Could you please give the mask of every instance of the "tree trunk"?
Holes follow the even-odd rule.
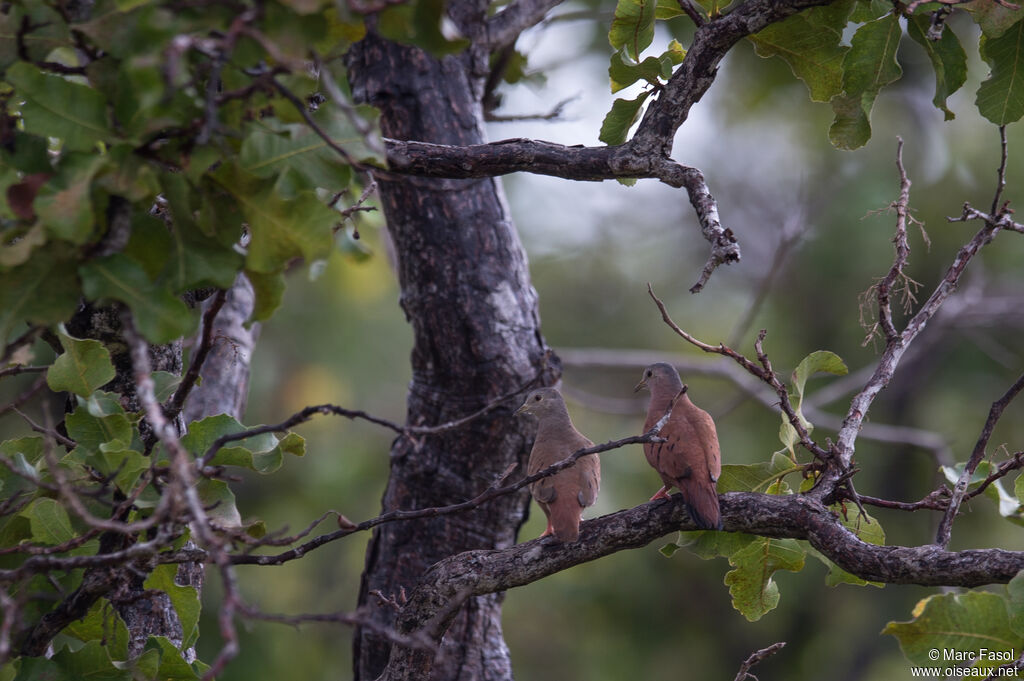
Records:
[[[382,205],[396,250],[402,307],[414,331],[413,376],[408,395],[407,423],[431,426],[462,417],[538,378],[546,385],[557,379],[557,370],[547,370],[548,351],[540,332],[535,293],[530,285],[525,255],[510,219],[498,179],[456,180],[379,177]],[[349,52],[349,77],[356,97],[380,108],[382,133],[391,138],[451,144],[476,144],[484,141],[480,101],[487,54],[474,49],[438,61],[418,49],[389,43],[372,33]],[[390,478],[382,502],[383,510],[423,508],[463,501],[483,491],[514,462],[524,471],[531,425],[511,415],[519,403],[512,399],[463,426],[419,438],[399,437],[392,446]],[[396,614],[373,594],[398,597],[415,587],[426,567],[453,553],[474,549],[511,546],[524,519],[530,499],[525,491],[495,500],[468,514],[379,525],[368,547],[359,603],[370,607],[376,624],[393,627]],[[511,665],[500,627],[501,594],[472,599],[452,624],[433,668],[432,679],[511,679]],[[355,679],[375,679],[387,664],[391,644],[365,627],[357,631],[354,646]],[[462,3],[462,12],[481,10]]]

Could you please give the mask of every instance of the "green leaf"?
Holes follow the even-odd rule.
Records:
[[[746,547],[730,556],[729,561],[735,568],[726,574],[725,581],[729,588],[734,608],[752,622],[758,620],[765,614],[777,606],[780,598],[778,587],[772,577],[775,571],[782,569],[797,572],[803,568],[806,553],[797,541],[792,539],[774,539],[758,537]]]
[[[107,650],[99,641],[93,640],[87,642],[81,647],[73,651],[68,648],[61,649],[51,658],[21,658],[19,672],[14,681],[132,681],[131,671],[120,669],[114,665]]]
[[[53,168],[48,150],[48,143],[45,137],[29,134],[20,130],[14,130],[9,144],[0,145],[0,159],[3,163],[26,174],[52,174]]]
[[[166,284],[174,292],[179,294],[196,288],[210,286],[222,289],[230,289],[243,264],[243,257],[233,249],[222,246],[218,240],[205,236],[194,223],[184,224],[174,221],[170,227],[171,243],[170,256],[162,273],[157,282]]]
[[[659,78],[663,77],[664,65],[661,58],[649,57],[638,64],[629,61],[629,57],[621,50],[612,55],[608,71],[611,85],[611,92],[615,93],[631,85],[639,80],[644,80],[650,83],[655,84],[659,82]],[[669,74],[671,74],[671,61],[669,61]]]
[[[68,625],[62,632],[83,642],[94,641],[103,641],[114,660],[125,660],[128,656],[129,633],[123,620],[113,607],[110,602],[105,599],[98,599],[94,603],[85,617],[75,620]]]
[[[157,653],[159,660],[159,671],[155,677],[161,681],[191,681],[201,678],[196,669],[185,660],[181,651],[170,640],[163,636],[151,636],[146,644],[146,653]]]
[[[311,188],[320,187],[335,193],[349,185],[352,171],[340,155],[304,123],[284,126],[278,132],[265,127],[251,126],[248,134],[242,144],[239,161],[242,169],[260,178],[269,178],[287,169],[293,169],[308,182]],[[384,166],[386,161],[369,146],[366,139],[354,126],[347,115],[330,106],[322,106],[313,116],[330,139],[357,161]],[[377,110],[367,106],[358,106],[355,112],[371,129],[376,129]]]
[[[155,386],[155,395],[157,400],[162,403],[172,396],[181,382],[182,377],[173,373],[161,371],[152,372],[152,376]]]
[[[1007,585],[1007,605],[1010,627],[1017,636],[1024,637],[1024,572],[1019,572]]]
[[[65,149],[84,151],[92,150],[98,142],[114,138],[108,126],[105,100],[97,90],[41,71],[28,63],[19,61],[7,69],[5,79],[14,86],[17,96],[26,100],[21,109],[26,131],[46,137],[56,137],[62,140]]]
[[[786,494],[790,492],[789,486],[781,479],[783,475],[800,471],[803,469],[794,465],[790,458],[776,452],[770,462],[746,465],[731,464],[723,465],[717,488],[719,493],[738,491],[748,492],[750,491],[777,494]]]
[[[895,58],[902,33],[898,18],[894,13],[884,17],[864,24],[856,32],[843,62],[843,94],[831,99],[836,118],[829,132],[830,139],[835,146],[842,149],[854,149],[866,143],[871,133],[869,118],[874,101],[882,87],[898,79],[902,74],[902,70]]]
[[[611,46],[617,50],[624,48],[634,62],[639,61],[639,56],[652,42],[654,35],[654,25],[657,0],[618,0],[613,19],[608,36]]]
[[[813,425],[802,415],[802,404],[806,382],[811,375],[821,372],[830,373],[836,375],[846,375],[848,371],[847,367],[839,356],[829,351],[819,350],[810,354],[802,360],[792,374],[791,383],[794,391],[790,393],[791,402],[798,419],[809,434],[813,429]],[[780,440],[790,453],[791,457],[795,460],[794,446],[799,442],[799,436],[796,429],[790,422],[788,417],[785,413],[781,413]]]
[[[135,152],[130,144],[117,144],[110,149],[107,154],[109,162],[97,176],[96,184],[110,193],[121,197],[129,201],[150,204],[160,191],[160,186],[153,168],[148,162]]]
[[[852,150],[864,146],[870,138],[871,132],[869,117],[876,96],[876,92],[867,92],[860,96],[851,97],[844,95],[836,96],[830,101],[835,114],[835,119],[829,130],[829,138],[832,144],[839,149]]]
[[[1019,651],[1024,641],[1010,626],[1006,598],[993,593],[971,591],[961,594],[950,593],[931,596],[920,601],[914,608],[912,621],[888,623],[882,632],[896,637],[905,656],[914,664],[933,665],[929,652],[935,650],[976,654],[982,648],[992,651]]]
[[[982,56],[992,69],[990,75],[980,86],[977,92],[976,105],[983,116],[996,125],[1005,125],[1018,121],[1024,113],[1024,20],[1019,21],[997,38],[982,37],[980,45]]]
[[[99,452],[104,445],[114,451],[122,450],[131,444],[133,437],[133,427],[127,416],[123,412],[102,416],[97,416],[89,413],[89,407],[81,403],[73,412],[65,417],[65,424],[69,435],[77,444],[77,449],[82,449],[82,454]]]
[[[165,564],[157,567],[152,571],[143,584],[145,589],[153,589],[166,593],[169,597],[181,623],[184,634],[184,647],[192,646],[198,635],[198,624],[201,607],[200,601],[196,587],[178,585],[175,581],[178,566],[173,564]]]
[[[657,0],[655,12],[655,19],[663,21],[686,15],[676,0]]]
[[[68,514],[60,503],[53,499],[42,497],[32,501],[19,515],[29,520],[30,524],[33,542],[52,545],[58,545],[70,540],[75,536]]]
[[[0,15],[0,72],[19,59],[22,48],[28,61],[44,60],[57,48],[72,45],[68,27],[60,13],[45,3],[28,2],[24,3],[8,4]],[[22,21],[33,27],[32,31],[22,31]]]
[[[804,82],[808,89],[812,101],[826,102],[842,91],[843,69],[844,58],[849,48],[840,44],[852,3],[842,2],[836,4],[841,11],[837,12],[831,6],[827,8],[815,8],[792,16],[783,21],[770,25],[759,33],[749,36],[758,55],[765,58],[776,56],[786,61],[795,76]]]
[[[843,84],[844,91],[850,95],[872,91],[877,92],[884,86],[898,79],[902,74],[902,70],[895,58],[902,32],[897,16],[893,13],[889,15],[862,25],[853,36],[850,49],[845,56],[843,64],[844,71]]]
[[[624,143],[633,124],[639,119],[641,108],[646,99],[650,95],[650,91],[641,92],[634,100],[616,99],[613,104],[612,108],[603,120],[599,136],[599,140],[610,146],[616,146]]]
[[[282,466],[284,453],[302,457],[305,452],[305,440],[296,433],[289,433],[281,440],[271,433],[265,433],[228,444],[218,451],[211,461],[211,465],[228,465],[241,466],[263,474],[274,472]],[[188,433],[182,439],[182,444],[197,457],[202,456],[215,441],[222,436],[244,431],[245,427],[233,418],[225,414],[219,414],[189,424]]]
[[[86,397],[115,377],[116,373],[110,358],[109,352],[100,341],[89,339],[84,340],[73,338],[65,332],[62,325],[58,333],[64,351],[49,368],[46,375],[47,385],[55,392],[68,391]]]
[[[257,179],[230,163],[212,175],[238,201],[249,224],[252,236],[246,263],[246,269],[266,274],[281,271],[292,258],[303,257],[308,263],[328,257],[333,248],[333,228],[340,216],[310,193],[303,193],[292,199],[284,199],[273,190],[272,182]]]
[[[469,45],[469,40],[461,36],[446,37],[442,29],[442,24],[446,21],[444,0],[411,0],[398,5],[393,5],[378,13],[378,31],[384,37],[397,42],[414,45],[425,50],[435,57],[439,57],[460,52]]]
[[[34,203],[36,213],[51,235],[80,245],[97,238],[100,229],[94,215],[92,197],[92,183],[94,175],[106,164],[106,157],[97,154],[71,153],[62,156],[57,173],[41,186]]]
[[[166,343],[191,333],[196,325],[196,318],[181,300],[176,297],[167,289],[152,283],[139,263],[122,254],[115,254],[101,259],[90,261],[80,268],[85,294],[90,300],[109,299],[117,300],[128,305],[140,332],[151,342],[157,344]]]
[[[851,21],[858,24],[868,22],[880,18],[893,10],[892,3],[885,0],[858,0],[854,5],[853,10],[849,17]]]
[[[27,262],[6,272],[0,272],[0,341],[5,342],[21,322],[49,325],[65,320],[74,312],[78,303],[80,292],[73,261],[61,256],[60,249],[49,248],[35,252]]]
[[[928,39],[927,32],[930,26],[930,18],[923,14],[915,14],[909,18],[907,26],[909,36],[924,48],[932,64],[935,74],[936,86],[933,104],[945,114],[945,120],[955,119],[955,114],[946,107],[946,100],[964,84],[967,74],[967,66],[966,55],[955,33],[951,30],[943,30],[940,39],[936,41]]]
[[[241,516],[237,508],[235,496],[226,483],[220,480],[203,479],[198,483],[196,488],[200,499],[213,526],[220,529],[236,529],[242,526]]]
[[[0,443],[0,451],[13,465],[17,472],[12,471],[8,466],[0,465],[0,489],[5,499],[12,499],[16,493],[24,491],[35,494],[36,487],[30,480],[38,479],[39,475],[35,465],[43,456],[44,439],[40,436],[33,436],[7,440]],[[13,544],[0,542],[0,546],[9,546]]]
[[[976,0],[958,6],[968,12],[980,27],[984,36],[988,38],[997,38],[1024,18],[1019,10],[1005,6],[992,0]]]
[[[282,302],[286,285],[283,272],[279,271],[265,274],[246,270],[245,274],[253,287],[255,298],[253,313],[248,323],[263,321],[270,318]]]
[[[707,560],[719,557],[728,557],[743,550],[756,540],[757,536],[741,533],[710,531],[679,532],[678,544],[703,560]]]

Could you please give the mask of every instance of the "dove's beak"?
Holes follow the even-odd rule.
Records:
[[[646,389],[648,387],[646,377],[636,385],[634,389],[634,393],[640,392],[642,389]]]

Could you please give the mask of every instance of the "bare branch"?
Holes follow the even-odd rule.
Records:
[[[707,24],[708,20],[702,12],[700,7],[692,0],[677,0],[680,7],[694,23],[698,28]]]
[[[890,297],[897,282],[904,275],[903,270],[907,263],[910,248],[907,238],[907,227],[909,204],[909,193],[911,182],[904,167],[902,158],[903,140],[898,137],[897,154],[896,162],[900,179],[900,193],[898,198],[892,205],[897,214],[896,227],[896,234],[893,240],[895,247],[895,256],[892,266],[887,274],[879,283],[877,287],[878,315],[886,343],[893,343],[898,335],[893,323]]]
[[[676,131],[687,120],[691,107],[701,99],[713,83],[717,75],[719,63],[735,44],[745,37],[807,8],[828,4],[831,0],[748,0],[729,13],[711,20],[698,28],[688,49],[686,57],[647,110],[630,145],[641,155],[666,158],[670,156]]]
[[[570,103],[579,98],[578,94],[563,99],[556,103],[550,110],[545,113],[535,114],[522,114],[514,115],[489,113],[485,114],[485,120],[489,122],[510,122],[533,121],[548,121],[560,119],[564,112],[565,107]]]
[[[17,365],[3,369],[0,369],[0,378],[17,375],[23,373],[38,373],[47,371],[50,367],[46,366],[34,366]]]
[[[947,509],[938,527],[936,534],[936,542],[939,546],[947,547],[951,538],[952,525],[959,511],[960,506],[972,476],[985,455],[985,451],[990,437],[1004,410],[1009,404],[1024,388],[1024,374],[1022,374],[1012,386],[1007,390],[1005,394],[993,403],[981,433],[967,462],[955,486]]]
[[[968,264],[982,247],[990,243],[1009,218],[1006,212],[993,221],[986,220],[986,224],[959,251],[940,282],[919,310],[907,323],[904,329],[888,342],[875,370],[865,386],[853,399],[837,438],[836,449],[839,455],[841,468],[845,470],[851,465],[858,433],[872,403],[880,391],[887,386],[906,350],[940,308],[947,298],[955,291],[960,279]],[[969,207],[965,205],[963,218],[967,219]]]
[[[39,377],[31,386],[20,394],[11,402],[4,405],[0,406],[0,416],[19,407],[36,395],[47,385],[45,377]]]
[[[45,427],[35,422],[28,416],[16,407],[10,408],[25,421],[33,431],[37,432],[70,449],[76,447],[76,442],[62,435],[54,430]]]
[[[681,329],[671,318],[663,302],[656,296],[650,283],[647,283],[647,291],[661,313],[665,323],[682,338],[705,352],[723,355],[732,359],[751,374],[764,381],[769,382],[764,369],[731,348],[720,343],[716,346],[703,343]]]
[[[564,0],[515,0],[486,22],[486,37],[484,44],[491,52],[515,42],[523,31],[541,22],[549,11],[560,4]]]
[[[46,327],[37,325],[31,327],[21,335],[6,345],[0,355],[0,366],[4,366],[19,348],[26,346],[34,342],[36,338]]]
[[[407,635],[422,629],[440,637],[451,618],[426,628],[438,611],[468,598],[501,591],[535,582],[552,574],[627,549],[641,548],[656,539],[679,530],[696,529],[680,495],[650,503],[582,523],[578,541],[564,544],[547,538],[530,541],[506,549],[470,551],[443,559],[428,570],[399,617],[399,631]],[[987,549],[950,552],[934,545],[913,547],[876,545],[863,542],[841,524],[835,514],[815,500],[802,495],[768,495],[752,493],[729,493],[719,496],[725,530],[778,538],[804,539],[838,565],[863,579],[890,583],[970,587],[1010,581],[1024,565],[1024,552]],[[393,646],[389,666],[382,679],[427,678],[433,656],[400,646]]]
[[[183,406],[200,375],[201,369],[213,345],[214,320],[224,304],[227,294],[226,290],[218,290],[204,312],[202,318],[202,337],[199,345],[192,354],[190,364],[180,384],[165,406],[164,411],[169,419],[173,421],[182,410]]]
[[[780,651],[787,644],[784,642],[778,642],[765,648],[754,652],[742,663],[733,681],[745,681],[748,679],[758,680],[755,676],[748,672],[752,667]]]
[[[997,170],[997,186],[990,209],[991,215],[996,215],[1000,208],[1000,204],[1002,193],[1006,185],[1006,173],[1008,158],[1008,144],[1006,134],[1006,125],[999,126],[1001,155],[1000,158],[1000,164]]]
[[[389,171],[427,177],[462,178],[491,177],[516,172],[526,172],[584,181],[596,181],[620,178],[653,178],[675,188],[685,188],[697,215],[702,234],[712,247],[711,256],[692,292],[699,291],[717,265],[740,261],[740,248],[731,230],[722,227],[716,202],[707,186],[703,175],[698,169],[681,165],[667,158],[640,153],[632,142],[616,147],[595,147],[567,146],[549,142],[519,138],[485,144],[458,146],[399,140],[385,138],[388,156]]]

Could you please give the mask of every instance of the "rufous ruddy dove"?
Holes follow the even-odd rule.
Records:
[[[583,509],[595,503],[600,483],[600,462],[597,454],[589,454],[579,458],[573,466],[531,484],[529,490],[547,517],[547,527],[541,537],[553,534],[560,542],[571,542],[577,540]],[[592,442],[575,429],[561,394],[555,388],[542,388],[530,392],[525,401],[515,414],[529,413],[537,417],[539,424],[528,464],[528,475],[532,475],[568,457],[576,451],[593,446]]]
[[[647,387],[651,394],[644,430],[648,431],[672,408],[671,415],[658,434],[665,442],[644,443],[644,451],[648,462],[660,475],[665,485],[650,499],[666,498],[671,487],[678,487],[696,525],[703,529],[721,529],[722,525],[716,483],[721,472],[721,453],[715,425],[710,415],[692,403],[675,368],[666,363],[655,363],[646,368],[635,392]]]

